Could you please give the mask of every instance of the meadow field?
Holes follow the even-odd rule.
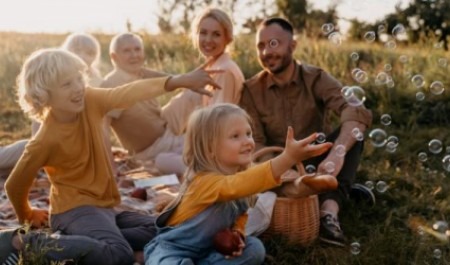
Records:
[[[306,248],[289,244],[280,236],[264,239],[268,252],[267,264],[450,264],[450,253],[448,237],[444,235],[450,218],[450,112],[450,53],[437,48],[431,43],[413,47],[398,42],[395,47],[374,42],[343,42],[339,44],[323,40],[311,40],[298,35],[298,46],[295,57],[305,63],[321,66],[347,86],[359,86],[365,91],[365,106],[373,111],[373,125],[365,134],[365,149],[357,177],[357,182],[374,187],[377,203],[374,208],[349,201],[341,214],[341,225],[352,246],[347,248],[336,248],[323,245],[318,242]],[[0,144],[4,145],[30,136],[30,121],[21,113],[15,98],[15,79],[25,58],[33,51],[39,48],[58,46],[66,35],[0,33]],[[156,70],[174,73],[189,71],[201,63],[202,59],[185,36],[156,36],[143,33],[147,57],[147,66]],[[256,55],[253,35],[236,36],[232,55],[247,78],[260,71]],[[107,54],[110,35],[95,34],[101,42],[102,50],[101,72],[105,74],[112,68]],[[167,96],[159,98],[162,104],[168,100]]]

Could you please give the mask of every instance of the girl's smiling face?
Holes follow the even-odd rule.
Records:
[[[197,39],[198,47],[201,53],[207,58],[220,56],[224,51],[227,45],[231,41],[227,38],[224,27],[216,20],[210,17],[204,17],[199,24],[197,35]]]
[[[217,145],[216,159],[224,171],[230,174],[236,173],[241,168],[247,167],[252,161],[252,154],[255,147],[255,143],[252,136],[251,126],[246,117],[238,114],[233,114],[226,119],[223,126],[224,130],[218,140]]]

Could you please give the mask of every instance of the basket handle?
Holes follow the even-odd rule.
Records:
[[[264,147],[258,150],[253,153],[253,161],[255,161],[259,158],[270,153],[280,153],[284,151],[284,148],[279,146],[266,146],[268,147]],[[303,163],[299,162],[300,163],[296,164],[297,170],[300,176],[302,176],[306,174],[306,172],[304,168]]]

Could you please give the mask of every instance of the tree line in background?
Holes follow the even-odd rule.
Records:
[[[341,4],[342,0],[332,0],[326,11],[314,9],[308,0],[157,0],[158,6],[157,14],[159,27],[162,32],[188,33],[194,16],[202,9],[211,5],[222,8],[232,15],[238,31],[245,33],[253,32],[262,19],[272,16],[282,16],[291,21],[297,33],[316,38],[326,37],[329,32],[323,32],[322,25],[334,25],[334,30],[339,30],[338,23],[337,7]],[[364,40],[367,32],[373,32],[376,39],[386,41],[388,36],[397,25],[403,25],[406,30],[401,40],[411,43],[420,43],[433,41],[436,46],[448,50],[448,37],[450,33],[450,0],[412,0],[404,10],[397,4],[395,12],[372,24],[353,19],[349,21],[351,25],[347,33],[347,38],[354,40]],[[381,38],[384,33],[385,38]]]

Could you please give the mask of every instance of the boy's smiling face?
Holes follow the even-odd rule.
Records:
[[[49,99],[48,104],[50,108],[50,114],[59,122],[69,122],[74,121],[78,113],[80,113],[84,108],[84,101],[85,83],[84,78],[81,72],[78,71],[68,75],[64,78],[62,78],[58,85],[51,90],[49,94]]]

